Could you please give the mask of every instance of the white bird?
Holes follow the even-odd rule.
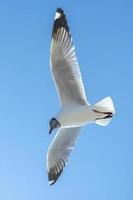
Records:
[[[50,134],[54,128],[59,128],[48,150],[47,157],[47,165],[49,184],[51,185],[55,183],[62,172],[68,160],[69,155],[73,149],[77,138],[82,127],[87,124],[92,123],[96,123],[100,125],[105,126],[109,124],[115,111],[111,98],[107,97],[94,105],[89,104],[86,97],[81,75],[77,59],[75,53],[75,49],[72,42],[72,39],[64,11],[60,7],[56,11],[53,27],[52,34],[51,49],[51,53],[50,66],[52,74],[60,99],[61,107],[59,112],[50,120],[49,125],[50,129],[49,132]]]

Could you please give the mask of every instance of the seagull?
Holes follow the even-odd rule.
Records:
[[[50,120],[49,125],[49,135],[53,129],[58,129],[58,130],[53,140],[48,149],[47,158],[47,167],[49,184],[52,185],[57,181],[68,161],[69,156],[74,147],[81,129],[84,126],[91,123],[95,123],[100,125],[105,126],[109,124],[115,112],[114,106],[111,97],[107,97],[92,106],[87,100],[81,75],[78,62],[76,57],[75,50],[66,17],[62,8],[57,8],[54,20],[52,35],[51,47],[50,54],[50,68],[55,84],[59,97],[61,106],[59,112]]]

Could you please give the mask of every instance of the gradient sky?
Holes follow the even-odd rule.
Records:
[[[133,114],[132,104],[133,100],[133,13],[133,2],[129,0],[96,0],[92,1],[84,0],[59,1],[31,0],[1,0],[0,3],[0,200],[51,200],[55,199],[62,200],[74,199],[79,200],[133,200],[133,130],[132,126]],[[110,95],[114,102],[116,109],[116,113],[110,125],[106,127],[102,127],[97,125],[90,125],[83,128],[75,149],[72,153],[69,162],[62,175],[56,184],[50,187],[48,184],[46,166],[46,157],[47,149],[54,136],[48,134],[48,121],[59,109],[59,101],[50,72],[49,65],[49,53],[52,27],[55,11],[57,7],[62,7],[65,11],[73,38],[79,63],[83,78],[87,96],[90,102],[93,104],[105,97]]]

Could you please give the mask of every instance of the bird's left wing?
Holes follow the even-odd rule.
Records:
[[[88,104],[86,97],[81,75],[78,63],[75,52],[75,49],[73,45],[72,39],[64,11],[61,9],[57,9],[54,22],[52,34],[51,49],[51,56],[50,60],[51,64],[51,70],[60,99],[61,103],[62,106],[74,103],[85,105]]]
[[[62,172],[68,160],[68,158],[70,154],[74,147],[74,145],[81,129],[80,127],[75,127],[73,128],[63,128],[59,129],[59,130],[56,135],[53,141],[49,147],[47,155],[47,166],[49,182],[50,185],[54,184],[57,180]]]

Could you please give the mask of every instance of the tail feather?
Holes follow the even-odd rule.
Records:
[[[108,118],[104,119],[101,119],[95,120],[95,123],[102,126],[106,126],[111,122],[112,118]]]
[[[105,116],[100,118],[100,117],[95,120],[95,123],[101,125],[101,126],[105,126],[109,124],[111,122],[113,114],[115,113],[115,110],[111,97],[107,97],[97,103],[93,106],[93,110],[98,113],[105,114]]]

